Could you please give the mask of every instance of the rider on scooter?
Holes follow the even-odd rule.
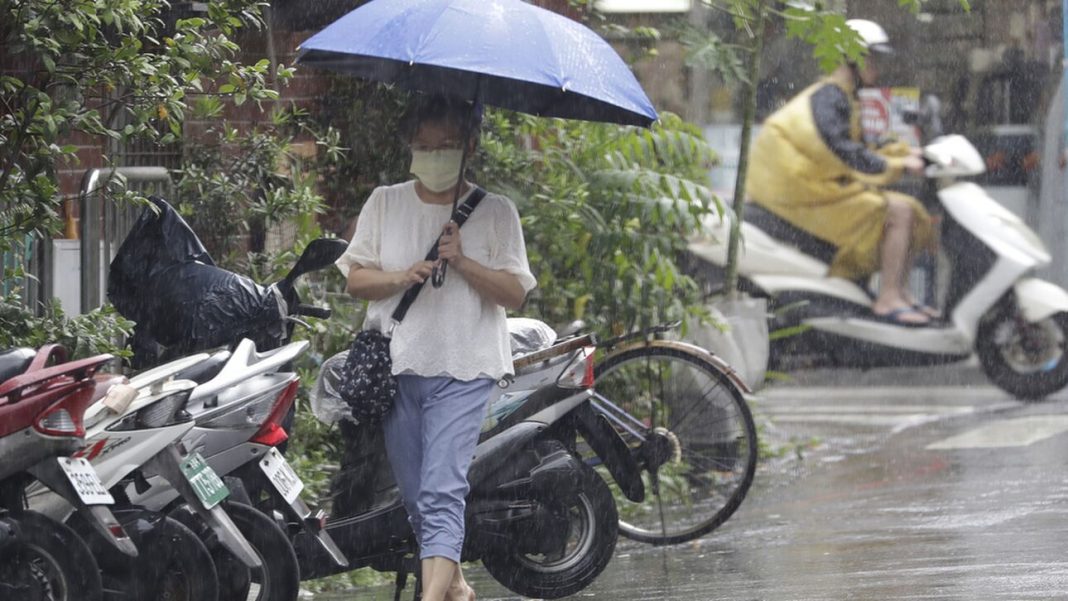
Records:
[[[837,247],[828,275],[856,280],[881,270],[881,287],[871,307],[876,318],[896,325],[921,326],[929,324],[936,311],[915,302],[905,284],[914,253],[929,244],[932,237],[931,218],[917,199],[881,188],[898,180],[904,171],[921,174],[924,166],[919,150],[896,142],[873,150],[861,138],[857,88],[876,84],[879,62],[892,53],[886,32],[875,22],[855,18],[845,23],[856,32],[868,53],[863,67],[845,60],[837,69],[799,94],[768,118],[754,140],[746,186],[749,199],[797,227]]]

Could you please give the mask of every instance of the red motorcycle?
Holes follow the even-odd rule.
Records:
[[[39,350],[17,349],[0,352],[0,599],[81,600],[94,601],[102,597],[99,568],[88,547],[74,531],[59,522],[25,509],[25,487],[37,479],[66,499],[78,511],[80,518],[126,556],[137,556],[137,548],[107,507],[114,501],[87,460],[70,457],[82,444],[84,436],[83,414],[92,401],[97,382],[93,375],[113,357],[106,354],[66,363],[66,350],[57,345],[47,345]]]

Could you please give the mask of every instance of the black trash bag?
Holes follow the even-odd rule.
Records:
[[[119,313],[136,323],[132,344],[134,352],[133,368],[142,368],[187,354],[225,345],[234,345],[242,338],[251,338],[260,350],[275,348],[284,340],[286,332],[284,302],[274,288],[259,285],[250,279],[216,267],[211,257],[184,219],[161,197],[149,197],[159,213],[148,206],[144,209],[111,263],[108,284],[108,297]]]

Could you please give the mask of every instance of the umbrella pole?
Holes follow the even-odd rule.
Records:
[[[482,77],[480,74],[476,79],[476,88],[472,106],[465,119],[462,134],[463,146],[457,184],[454,189],[454,195],[450,217],[450,222],[454,218],[458,204],[458,200],[461,194],[461,184],[464,180],[469,146],[468,142],[474,130],[476,109],[481,104],[482,88]],[[447,260],[443,260],[433,269],[431,280],[433,287],[439,288],[443,285],[448,263]]]

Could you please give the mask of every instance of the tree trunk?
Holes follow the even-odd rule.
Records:
[[[734,213],[729,237],[726,280],[726,290],[731,299],[738,297],[738,267],[741,224],[744,216],[745,182],[748,166],[751,131],[756,109],[756,93],[760,62],[763,49],[766,0],[759,0],[755,11],[754,36],[747,71],[746,93],[741,134],[738,168],[732,205]]]

